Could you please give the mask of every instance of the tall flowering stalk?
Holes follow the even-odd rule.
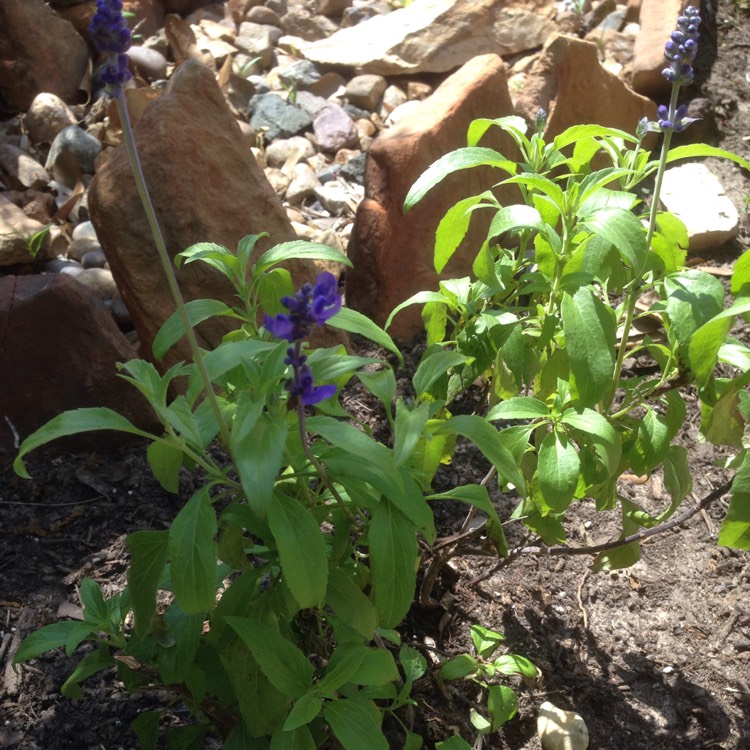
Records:
[[[224,444],[229,446],[229,432],[204,363],[196,337],[189,318],[176,276],[150,196],[140,161],[124,95],[124,86],[132,77],[128,67],[127,51],[131,44],[131,35],[122,12],[123,6],[121,0],[97,0],[97,9],[87,30],[98,51],[107,57],[99,73],[101,79],[106,85],[108,94],[115,100],[122,125],[124,140],[134,176],[137,190],[144,208],[168,285],[183,325],[194,363],[198,369],[203,383],[206,396],[209,400]]]
[[[698,9],[689,5],[677,20],[677,27],[665,45],[664,56],[669,64],[662,71],[662,76],[672,85],[669,106],[661,105],[657,108],[657,123],[649,122],[646,117],[638,124],[637,135],[642,138],[648,132],[661,132],[663,136],[660,155],[655,180],[646,238],[649,248],[655,232],[661,190],[673,133],[680,132],[697,119],[687,117],[687,105],[677,106],[680,87],[693,83],[694,77],[693,62],[698,51],[699,29],[701,21]],[[636,295],[632,294],[628,299],[621,342],[615,367],[616,376],[621,372],[626,352],[628,337],[635,313]],[[610,404],[615,394],[614,389],[610,395]],[[639,282],[637,277],[633,283]]]

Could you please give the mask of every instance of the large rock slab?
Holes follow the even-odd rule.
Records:
[[[156,425],[156,419],[147,403],[136,389],[117,376],[116,364],[134,358],[136,353],[116,325],[104,304],[87,288],[66,274],[15,276],[11,275],[0,278],[0,413],[0,465],[16,457],[17,440],[22,440],[49,420],[64,411],[77,408],[106,406],[116,410],[145,430]],[[124,433],[98,433],[69,440],[66,447],[87,448],[101,447],[103,440],[122,442]]]
[[[42,0],[1,0],[0,5],[0,93],[11,106],[24,111],[28,109],[35,96],[42,92],[55,94],[68,103],[75,101],[79,92],[79,86],[87,69],[89,51],[85,42],[69,22],[61,18]]]
[[[268,232],[271,238],[258,244],[265,250],[272,244],[293,239],[295,235],[282,205],[247,147],[238,124],[229,111],[212,72],[196,60],[186,60],[171,78],[169,91],[153,102],[139,120],[135,133],[143,169],[171,258],[194,243],[205,241],[219,243],[233,249],[243,236]],[[174,308],[135,185],[125,148],[123,144],[107,153],[99,167],[90,189],[89,202],[92,220],[116,281],[142,343],[144,356],[150,356],[153,337]],[[223,276],[205,264],[198,262],[180,268],[178,277],[185,299],[213,298],[236,304],[231,288]],[[208,349],[217,345],[230,324],[224,319],[213,319],[198,326],[199,342]],[[297,282],[311,279],[310,266],[298,263],[290,268]],[[186,346],[177,346],[166,360],[190,359]]]
[[[704,163],[687,163],[668,168],[664,174],[660,199],[665,207],[685,224],[689,241],[688,248],[691,253],[714,249],[737,236],[739,229],[739,215],[736,207],[728,196],[716,175]]]
[[[635,93],[618,77],[604,69],[599,62],[596,44],[567,35],[554,35],[547,43],[526,74],[515,102],[518,112],[532,121],[540,107],[549,113],[545,136],[550,139],[572,125],[595,124],[617,128],[633,133],[640,119],[647,117],[651,120],[656,119],[656,106],[651,100]]]
[[[436,73],[454,70],[475,56],[487,53],[510,55],[541,46],[555,29],[554,18],[555,3],[549,0],[416,0],[406,7],[384,15],[377,15],[355,26],[341,29],[328,38],[300,46],[300,50],[306,58],[322,65],[349,66],[365,73],[388,75],[408,73]]]
[[[471,121],[479,117],[499,117],[513,114],[513,106],[508,93],[505,65],[497,55],[485,55],[474,58],[446,80],[440,87],[394,127],[383,132],[373,143],[366,166],[364,199],[358,208],[349,249],[354,268],[347,272],[347,305],[364,313],[381,325],[397,305],[419,291],[437,289],[440,277],[435,271],[433,260],[435,233],[439,222],[447,210],[460,199],[483,192],[501,179],[504,173],[483,168],[464,170],[449,176],[405,216],[402,209],[407,192],[427,167],[448,151],[466,145],[466,132]],[[478,211],[466,239],[443,273],[443,278],[467,276],[477,252],[486,235],[489,217]],[[396,316],[389,332],[401,341],[410,341],[423,331],[419,307],[407,308]],[[481,143],[514,158],[517,152],[511,139],[494,127]],[[508,190],[500,196],[502,201],[516,202]]]

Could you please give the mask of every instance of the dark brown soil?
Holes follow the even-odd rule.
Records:
[[[451,558],[429,593],[438,606],[415,606],[403,628],[404,640],[450,655],[470,648],[469,625],[476,623],[505,632],[509,649],[530,657],[543,674],[534,690],[519,686],[521,714],[481,747],[497,750],[539,750],[534,724],[538,705],[547,700],[580,713],[588,724],[592,749],[627,750],[750,749],[750,554],[715,546],[726,503],[718,500],[682,527],[644,542],[641,562],[626,571],[593,574],[589,557],[524,556],[472,586],[471,581],[492,569],[496,561],[475,554]],[[167,703],[168,696],[156,693],[129,696],[110,674],[87,681],[82,701],[67,701],[58,693],[74,662],[55,652],[13,672],[9,662],[21,639],[40,626],[78,613],[77,583],[88,575],[113,592],[123,585],[127,559],[123,536],[138,529],[166,527],[184,499],[166,494],[150,476],[140,447],[117,453],[98,456],[81,455],[30,462],[33,483],[5,473],[0,482],[0,650],[0,746],[32,750],[137,748],[137,742],[128,725],[140,711]],[[750,13],[732,2],[721,2],[716,11],[714,50],[708,49],[699,95],[707,99],[705,131],[718,144],[750,157]],[[430,744],[458,732],[470,739],[469,707],[478,696],[472,687],[447,692],[429,676],[416,686],[417,728]],[[695,488],[685,507],[708,495],[728,477],[715,465],[716,451],[698,441],[697,418],[681,436],[690,453]],[[585,546],[615,538],[619,522],[581,502],[572,513],[569,526],[571,546]],[[663,507],[661,479],[657,474],[644,484],[634,481],[622,487],[648,509]],[[732,165],[716,162],[728,191],[740,207],[750,194],[750,178]],[[487,468],[469,451],[456,458],[447,480],[477,481]],[[698,262],[726,267],[750,241],[750,215],[745,211],[740,241]],[[440,536],[453,534],[462,520],[453,508],[440,508]],[[179,722],[188,717],[175,705],[172,721]],[[511,501],[496,498],[507,516]],[[522,541],[511,525],[511,544]]]

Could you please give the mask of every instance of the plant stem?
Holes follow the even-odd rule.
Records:
[[[164,273],[177,310],[183,325],[193,360],[203,381],[205,394],[211,405],[224,445],[228,447],[230,439],[228,428],[223,416],[202,356],[195,333],[191,324],[177,279],[150,196],[143,172],[135,142],[133,130],[124,96],[124,91],[121,86],[114,98],[122,125],[124,140],[135,180],[136,188],[142,203],[153,237]]]
[[[643,277],[643,269],[638,269],[631,284],[627,299],[622,336],[613,375],[613,386],[605,402],[608,407],[613,403],[626,354],[630,330],[632,326],[638,294],[638,287]],[[651,244],[656,227],[656,218],[658,211],[660,194],[673,132],[673,127],[665,129],[661,149],[660,157],[655,180],[646,238],[647,254],[650,250]],[[668,117],[674,126],[674,121],[680,85],[672,85]]]

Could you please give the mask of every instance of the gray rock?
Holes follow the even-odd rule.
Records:
[[[111,271],[101,268],[89,268],[83,270],[75,276],[76,280],[83,284],[93,291],[100,299],[105,300],[111,299],[116,292],[117,288]]]
[[[292,204],[298,204],[307,197],[313,195],[320,184],[314,171],[307,163],[299,163],[294,168],[292,175],[292,179],[287,189],[285,197],[287,201]]]
[[[254,96],[249,103],[251,112],[250,125],[258,131],[265,130],[265,137],[267,142],[286,137],[296,135],[308,128],[312,125],[312,117],[306,112],[300,108],[287,102],[277,94],[269,93]]]
[[[165,56],[156,49],[143,46],[133,46],[128,50],[127,55],[133,68],[136,73],[149,82],[160,79],[166,78],[167,72],[167,61]]]
[[[36,144],[47,142],[52,142],[57,134],[65,127],[76,124],[76,119],[73,113],[61,98],[52,93],[40,93],[34,98],[24,119],[24,123],[31,139]]]
[[[364,175],[366,159],[366,154],[361,153],[347,161],[341,168],[341,176],[347,180],[360,185],[364,185]]]
[[[97,268],[106,268],[107,264],[107,260],[102,250],[94,250],[84,254],[81,259],[81,264],[84,269]]]
[[[273,51],[274,41],[271,34],[270,27],[256,23],[244,22],[240,24],[238,35],[235,40],[235,46],[241,51],[247,54],[252,58],[259,57],[262,65],[265,67],[270,67],[273,60]]]
[[[318,82],[317,82],[310,87],[310,92],[326,100],[344,91],[346,84],[346,79],[338,73],[330,71],[323,74]]]
[[[601,30],[609,30],[620,31],[624,26],[626,19],[626,9],[622,8],[613,11],[606,16],[598,26],[597,28]]]
[[[309,91],[300,91],[296,93],[295,104],[309,114],[314,119],[327,104],[327,101],[323,98],[314,94]]]
[[[286,34],[298,37],[306,41],[323,40],[337,31],[337,26],[324,16],[314,16],[302,8],[293,8],[281,17],[281,27]]]
[[[81,261],[84,255],[88,253],[101,251],[101,245],[97,239],[88,237],[83,237],[78,239],[74,239],[68,248],[67,257],[77,261]]]
[[[27,189],[40,190],[49,184],[50,177],[46,170],[34,159],[19,147],[5,143],[0,145],[0,169],[9,179],[11,187],[22,190]]]
[[[132,319],[129,311],[121,295],[118,290],[112,298],[110,302],[110,310],[116,322],[120,325],[126,326],[132,324]]]
[[[315,188],[315,194],[318,199],[325,209],[335,216],[339,216],[350,209],[350,205],[353,200],[353,196],[346,186],[335,180]]]
[[[320,112],[315,119],[313,126],[316,140],[319,146],[323,151],[334,152],[342,148],[358,146],[358,134],[353,121],[340,105],[334,104],[328,104]]]
[[[72,235],[72,240],[89,239],[97,240],[97,233],[91,221],[81,221],[74,229]]]
[[[315,64],[307,60],[302,60],[280,70],[279,69],[278,76],[281,82],[287,87],[292,87],[297,90],[308,90],[321,79],[321,75]]]
[[[383,76],[372,74],[365,74],[353,77],[346,86],[346,96],[350,103],[357,107],[363,108],[372,112],[376,110],[387,88],[387,84],[386,80]]]
[[[264,5],[274,11],[279,17],[279,18],[286,14],[288,7],[286,0],[265,0]]]
[[[77,126],[69,126],[60,131],[52,143],[45,167],[61,182],[72,187],[77,181],[80,172],[93,174],[95,170],[95,161],[102,148],[100,141],[96,138]]]
[[[83,270],[83,266],[77,261],[68,259],[66,258],[58,257],[46,262],[43,268],[45,272],[52,273],[66,273],[70,275],[75,276]]]
[[[281,29],[280,16],[273,10],[267,6],[259,5],[251,8],[245,15],[245,21],[265,25],[275,26]]]
[[[270,167],[280,169],[285,172],[290,172],[299,161],[312,157],[315,152],[313,145],[308,139],[303,136],[297,136],[287,139],[280,139],[275,141],[268,146],[265,151],[266,164]]]

